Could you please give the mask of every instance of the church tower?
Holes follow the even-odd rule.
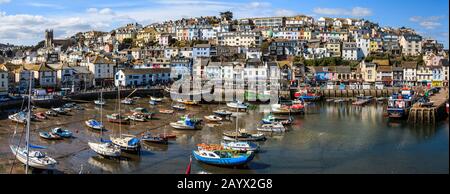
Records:
[[[48,48],[53,47],[53,37],[54,39],[53,31],[52,29],[48,30],[49,29],[45,30],[45,47]]]

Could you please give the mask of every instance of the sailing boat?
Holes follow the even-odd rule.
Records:
[[[95,152],[100,155],[102,156],[109,157],[120,157],[121,153],[121,148],[115,145],[111,143],[113,142],[107,140],[103,140],[103,121],[102,110],[103,106],[104,105],[100,104],[100,119],[101,121],[99,122],[93,119],[86,121],[87,125],[94,129],[100,130],[100,142],[88,142],[89,147]],[[103,100],[103,98],[100,99]]]
[[[95,100],[94,103],[96,105],[98,105],[102,106],[106,105],[106,102],[103,98],[102,94],[103,90],[101,90],[100,97],[100,99],[99,100]]]
[[[103,121],[102,110],[104,103],[98,103],[99,106],[100,104],[100,122],[94,119],[92,119],[85,121],[85,124],[89,127],[93,129],[103,131],[104,129]],[[101,91],[101,96],[100,101],[104,101],[102,96],[102,92]]]
[[[30,150],[30,148],[39,149],[44,149],[47,147],[38,146],[30,144],[30,128],[31,122],[30,124],[31,116],[31,95],[32,85],[31,87],[32,74],[30,74],[29,91],[28,102],[28,106],[27,110],[28,110],[26,126],[26,147],[20,147],[20,143],[17,145],[10,144],[10,148],[16,159],[26,165],[26,172],[28,175],[28,168],[31,167],[39,169],[50,170],[55,169],[57,162],[56,160],[46,155],[46,153],[40,151]],[[15,130],[13,137],[16,133]]]
[[[111,140],[114,145],[119,146],[121,150],[128,151],[138,151],[140,147],[140,140],[134,136],[132,135],[128,135],[122,134],[122,132],[121,128],[122,122],[119,122],[119,133],[120,133],[119,137],[111,137]],[[119,119],[123,117],[121,117],[120,100],[120,84],[118,87],[118,112],[117,114]]]
[[[236,129],[235,135],[236,133],[234,141],[228,142],[223,142],[222,145],[225,149],[230,149],[230,150],[246,152],[249,151],[255,151],[259,150],[259,146],[257,144],[249,142],[243,141],[238,141],[238,126],[239,116],[237,116],[236,119],[236,124],[235,131]],[[237,109],[239,109],[238,107]]]

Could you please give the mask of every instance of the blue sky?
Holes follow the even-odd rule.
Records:
[[[215,15],[221,11],[232,10],[236,18],[262,16],[270,16],[303,14],[310,15],[317,18],[321,16],[363,18],[376,22],[383,26],[399,27],[404,26],[413,28],[425,37],[433,37],[444,43],[445,47],[449,47],[448,29],[449,25],[449,0],[441,0],[426,1],[420,0],[238,0],[131,0],[127,1],[121,0],[61,0],[57,1],[45,0],[0,0],[0,43],[7,43],[32,45],[43,39],[43,31],[47,28],[54,28],[56,37],[67,37],[79,31],[98,30],[109,31],[121,25],[131,22],[138,22],[145,25],[155,22],[185,17]]]

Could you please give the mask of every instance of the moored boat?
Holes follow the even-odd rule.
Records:
[[[168,137],[154,136],[149,133],[145,133],[141,138],[141,141],[146,142],[154,143],[159,144],[168,144]]]
[[[171,114],[175,111],[174,110],[166,109],[161,109],[160,108],[159,113],[166,114]]]
[[[53,128],[51,132],[54,134],[55,134],[63,138],[68,138],[72,137],[73,133],[70,131],[69,130],[58,127],[54,128]]]
[[[143,122],[147,121],[147,117],[144,115],[140,113],[133,113],[133,114],[128,116],[127,118],[133,121]]]
[[[12,120],[11,121],[23,124],[26,124],[27,122],[27,118],[26,113],[21,111],[21,112],[16,113],[8,116],[8,119]]]
[[[57,114],[62,115],[66,115],[67,113],[66,109],[64,108],[59,107],[57,108],[53,108],[51,109],[57,113]]]
[[[113,123],[128,124],[130,123],[129,118],[126,118],[121,115],[120,117],[118,113],[112,113],[114,114],[107,115],[107,117],[108,121]]]
[[[286,128],[280,123],[273,122],[275,123],[267,124],[263,124],[262,126],[258,127],[257,128],[258,131],[271,132],[285,132],[286,130]]]
[[[94,119],[92,119],[85,121],[85,124],[89,127],[96,130],[103,130],[104,128],[104,127],[102,123]]]
[[[48,110],[44,113],[48,116],[50,116],[54,117],[58,116],[58,113],[51,109],[49,110]]]
[[[119,146],[121,150],[128,151],[138,151],[140,147],[140,139],[139,139],[135,137],[136,136],[123,134],[118,137],[112,137],[110,138],[112,143],[115,145]]]
[[[173,105],[172,107],[177,110],[186,110],[186,107],[182,104],[175,104],[177,105]]]
[[[37,169],[48,170],[53,170],[56,168],[57,162],[56,160],[50,157],[45,153],[40,151],[30,150],[25,149],[27,148],[19,147],[14,145],[10,145],[10,148],[13,154],[20,162],[24,164],[28,164],[29,166]]]
[[[213,122],[217,122],[222,121],[222,118],[218,116],[214,115],[207,115],[209,116],[204,116],[204,118],[208,121]]]
[[[187,105],[197,105],[200,103],[198,101],[194,100],[190,100],[178,99],[177,102]]]
[[[215,114],[221,116],[231,116],[232,114],[232,112],[222,109],[220,109],[212,112]]]
[[[227,106],[231,108],[238,109],[238,110],[240,109],[247,110],[248,108],[248,104],[238,101],[234,101],[236,102],[231,102],[227,103]]]
[[[162,102],[164,100],[161,98],[159,98],[151,96],[150,99],[152,101],[158,102]]]
[[[194,156],[195,159],[201,162],[212,165],[223,166],[239,166],[244,165],[251,161],[254,157],[254,152],[240,153],[234,151],[228,150],[209,149],[202,147],[201,149],[199,144],[199,149],[192,152]]]
[[[51,132],[39,132],[39,136],[42,138],[49,140],[57,140],[62,139],[62,137],[58,135]]]
[[[416,101],[416,97],[413,90],[411,90],[407,88],[403,88],[400,94],[394,94],[389,98],[387,108],[387,113],[389,118],[394,118],[398,119],[405,118],[408,116],[409,112],[413,105]]]
[[[259,146],[255,143],[250,142],[238,141],[231,141],[229,142],[222,142],[222,145],[224,149],[228,149],[236,151],[245,152],[249,151],[253,151],[255,152],[259,150]]]
[[[98,142],[100,143],[94,142],[88,142],[89,147],[95,152],[100,155],[102,156],[109,157],[120,157],[121,155],[121,150],[119,146],[117,146],[110,142]]]
[[[121,103],[123,104],[130,105],[134,104],[134,100],[131,98],[126,98],[122,100]]]

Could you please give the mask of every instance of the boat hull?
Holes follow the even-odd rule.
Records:
[[[56,162],[47,164],[44,164],[36,161],[31,157],[29,157],[28,164],[30,167],[43,170],[55,170],[56,168]],[[26,154],[21,154],[21,152],[20,151],[16,151],[18,150],[17,146],[15,146],[11,145],[10,148],[13,154],[15,155],[17,160],[18,160],[25,165],[26,165],[27,161]]]
[[[196,160],[207,164],[219,166],[241,166],[246,164],[252,160],[254,156],[254,153],[252,153],[248,155],[244,155],[239,157],[233,158],[218,158],[220,159],[214,158],[209,158],[201,156],[197,151],[194,151],[192,152]]]

